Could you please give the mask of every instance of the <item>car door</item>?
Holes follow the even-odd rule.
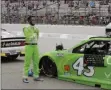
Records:
[[[94,41],[89,41],[85,43],[81,45],[80,45],[77,47],[72,49],[72,52],[70,53],[66,56],[65,55],[65,59],[68,59],[66,60],[68,61],[63,63],[64,67],[64,72],[67,77],[67,73],[71,75],[70,77],[69,75],[70,79],[72,75],[73,76],[82,76],[83,75],[88,76],[92,76],[94,73],[93,67],[88,67],[88,71],[87,69],[88,73],[83,70],[85,70],[84,67],[85,63],[84,60],[85,50],[86,48],[90,48],[94,43]],[[70,69],[67,69],[68,66]]]
[[[72,50],[72,53],[67,56],[68,58],[67,57],[68,61],[64,64],[68,67],[68,64],[70,69],[65,68],[64,70],[65,72],[65,77],[71,79],[76,80],[74,79],[80,80],[91,81],[91,80],[95,82],[98,80],[99,83],[106,81],[109,83],[111,77],[110,72],[110,68],[111,68],[110,64],[108,65],[109,62],[106,61],[108,61],[106,55],[107,57],[106,53],[107,55],[106,51],[107,52],[105,47],[107,46],[107,41],[98,40],[97,42],[97,40],[93,40],[93,41],[86,42],[86,43],[77,47]],[[109,58],[109,55],[108,56]]]

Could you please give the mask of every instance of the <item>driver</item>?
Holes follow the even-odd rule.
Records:
[[[35,21],[34,23],[35,18],[32,16],[30,16],[29,15],[28,20],[29,25],[28,26],[23,28],[23,31],[26,38],[25,45],[25,56],[24,69],[23,82],[25,83],[29,83],[28,78],[28,73],[31,62],[31,58],[33,61],[33,68],[34,76],[33,74],[34,81],[38,81],[43,80],[39,78],[39,54],[37,42],[39,37],[39,31],[35,26]]]
[[[110,47],[110,45],[107,41],[105,44],[101,49],[101,50],[105,50],[103,51],[108,52]]]

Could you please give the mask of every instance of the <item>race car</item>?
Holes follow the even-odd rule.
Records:
[[[7,57],[11,59],[15,59],[14,60],[20,55],[20,56],[24,56],[25,54],[24,49],[25,41],[25,37],[23,35],[19,35],[18,33],[9,32],[5,29],[1,29],[2,34],[1,35],[1,55],[0,53],[1,57]]]
[[[53,51],[47,52],[43,54],[40,58],[39,67],[42,73],[43,72],[46,76],[51,77],[58,77],[58,79],[69,81],[71,81],[82,84],[93,86],[98,86],[98,87],[106,89],[111,90],[111,37],[107,36],[90,37],[89,39],[81,41],[79,44],[75,45],[72,47],[68,49],[64,49],[63,45],[56,45],[56,49]]]

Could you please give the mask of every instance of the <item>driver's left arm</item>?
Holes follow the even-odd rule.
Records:
[[[36,27],[35,32],[37,36],[37,40],[39,37],[39,29],[37,28]]]

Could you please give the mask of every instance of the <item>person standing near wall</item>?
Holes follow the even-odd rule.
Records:
[[[31,58],[33,62],[33,75],[34,81],[39,81],[44,80],[40,78],[39,75],[39,54],[37,42],[39,37],[39,31],[35,26],[35,20],[34,16],[29,16],[27,20],[29,24],[28,26],[23,28],[23,31],[26,38],[25,49],[25,54],[24,69],[23,82],[25,83],[29,83],[28,78],[28,73],[30,66],[31,62]]]

